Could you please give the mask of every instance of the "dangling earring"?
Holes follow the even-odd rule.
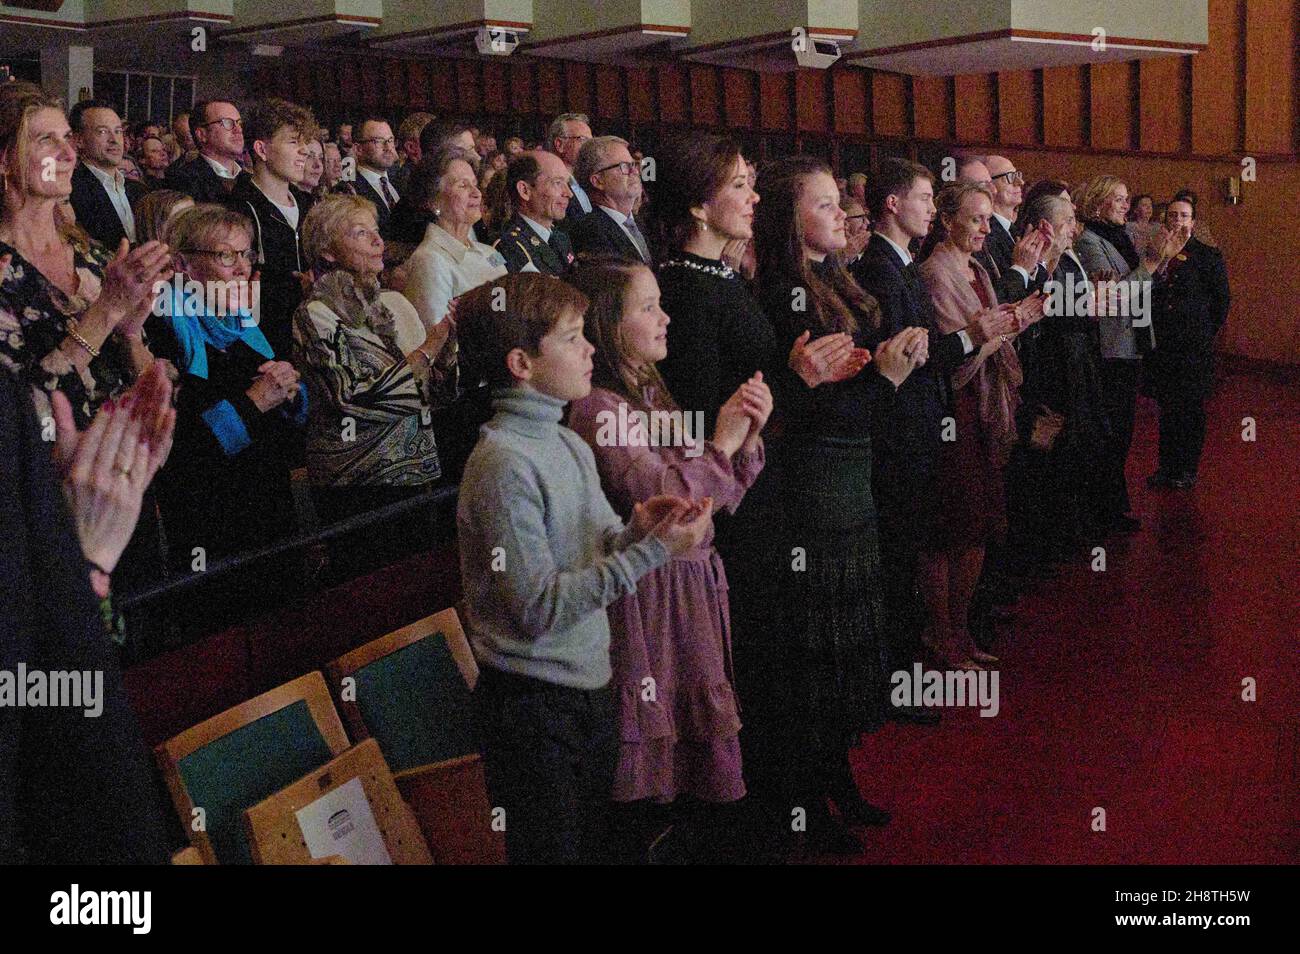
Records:
[[[709,231],[707,221],[700,220],[699,224],[702,231],[706,233]]]

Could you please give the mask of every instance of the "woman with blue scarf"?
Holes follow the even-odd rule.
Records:
[[[176,276],[160,289],[147,329],[157,356],[171,361],[180,373],[175,450],[159,478],[159,499],[171,562],[188,573],[223,557],[262,546],[294,533],[294,510],[290,487],[290,463],[307,416],[307,394],[292,365],[275,354],[258,325],[258,283],[250,280],[252,227],[245,216],[214,205],[199,205],[180,214],[168,227],[168,237],[176,256]]]

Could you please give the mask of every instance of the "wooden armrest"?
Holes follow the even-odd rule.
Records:
[[[493,830],[493,815],[488,796],[481,757],[473,754],[441,762],[402,771],[395,776],[398,789],[414,813],[436,864],[505,864],[504,832]]]
[[[197,847],[190,845],[179,850],[171,856],[170,864],[175,865],[202,865],[205,863],[201,854]]]

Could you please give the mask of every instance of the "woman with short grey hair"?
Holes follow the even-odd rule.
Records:
[[[458,147],[447,147],[422,160],[413,175],[410,189],[416,206],[433,217],[426,227],[424,237],[407,262],[406,296],[415,306],[425,328],[431,330],[444,320],[453,299],[474,288],[505,275],[507,271],[504,258],[493,248],[475,240],[472,229],[482,217],[483,197],[469,153]]]

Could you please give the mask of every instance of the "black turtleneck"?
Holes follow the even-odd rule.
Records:
[[[1124,259],[1128,265],[1130,269],[1136,269],[1140,263],[1140,258],[1124,224],[1089,219],[1084,221],[1087,228],[1112,244]]]

